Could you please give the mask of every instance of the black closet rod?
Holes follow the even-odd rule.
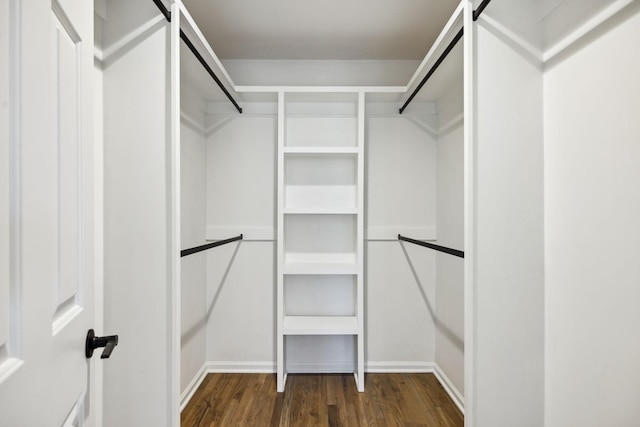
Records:
[[[163,0],[152,0],[154,3],[160,10],[165,17],[168,22],[171,22],[171,15],[170,11],[166,8],[162,1]]]
[[[475,11],[474,10],[472,15],[473,21],[476,21],[482,13],[483,11],[490,2],[492,0],[483,0],[482,2]]]
[[[232,103],[239,113],[242,113],[242,109],[237,103],[205,60],[182,30],[180,30],[180,37],[212,78]],[[162,2],[162,0],[152,0],[154,3],[165,17],[168,22],[171,22],[171,13]]]
[[[422,246],[438,251],[453,255],[464,259],[464,252],[462,251],[446,247],[429,243],[419,240],[408,238],[398,234],[398,240],[407,242]]]
[[[243,233],[241,235],[231,238],[214,242],[207,244],[187,249],[181,251],[181,257],[182,257],[203,251],[219,246],[243,239]]]
[[[463,36],[463,28],[461,28],[454,38],[449,44],[444,51],[440,56],[435,63],[429,70],[425,76],[407,100],[399,110],[399,112],[401,115],[408,105],[413,99],[431,76],[437,69],[448,55],[457,43]]]
[[[429,70],[425,76],[407,100],[399,110],[399,114],[402,114],[408,105],[413,99],[432,75],[437,69],[462,37],[463,35],[463,28],[461,28],[458,33],[457,33],[441,55],[440,55],[435,63]],[[476,21],[491,0],[484,0],[474,12],[473,10],[473,21]]]

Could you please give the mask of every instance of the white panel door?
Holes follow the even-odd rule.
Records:
[[[92,371],[91,360],[85,357],[85,338],[94,320],[95,215],[92,122],[93,0],[0,0],[0,134],[0,318],[0,426],[29,427],[93,425],[96,405],[91,398]]]

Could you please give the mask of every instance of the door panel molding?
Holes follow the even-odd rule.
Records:
[[[81,206],[81,151],[82,121],[80,106],[82,102],[83,75],[81,38],[69,20],[58,2],[54,1],[52,5],[52,35],[51,39],[53,59],[52,75],[53,85],[53,122],[57,161],[57,233],[58,277],[53,289],[52,328],[54,336],[82,311],[80,289],[81,244],[83,228]]]

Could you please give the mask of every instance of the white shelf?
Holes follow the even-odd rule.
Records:
[[[358,208],[342,207],[291,207],[289,208],[284,208],[284,214],[306,214],[329,215],[338,215],[342,214],[347,215],[354,215],[358,214]]]
[[[290,146],[288,147],[284,147],[283,150],[284,154],[359,154],[359,148],[354,146],[345,146],[347,147],[339,146]]]
[[[358,335],[358,319],[354,316],[284,316],[283,331],[284,335]]]
[[[285,345],[288,336],[354,336],[353,349],[356,363],[354,367],[359,391],[364,391],[364,342],[363,319],[360,314],[364,311],[363,288],[363,267],[364,159],[365,97],[363,92],[339,93],[328,93],[326,87],[311,93],[278,93],[278,200],[277,249],[278,253],[277,278],[277,390],[283,392],[286,380]],[[321,348],[336,337],[328,339],[312,338]],[[291,351],[296,351],[296,338],[291,338],[292,344]]]
[[[284,257],[283,273],[286,275],[302,274],[333,275],[345,275],[358,274],[359,271],[355,253],[286,253]]]

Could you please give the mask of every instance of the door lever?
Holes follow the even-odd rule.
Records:
[[[101,359],[109,358],[113,350],[118,343],[118,335],[107,336],[101,337],[96,337],[93,329],[90,329],[87,334],[85,345],[85,354],[87,358],[91,358],[95,349],[97,348],[104,347],[104,350],[101,355]]]

